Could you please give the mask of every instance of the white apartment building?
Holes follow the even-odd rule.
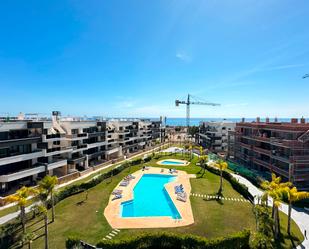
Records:
[[[136,119],[132,120],[113,120],[105,121],[87,120],[68,118],[61,118],[59,112],[53,112],[52,118],[48,120],[44,119],[29,120],[23,119],[4,120],[0,121],[0,192],[6,194],[15,190],[22,185],[33,185],[47,174],[51,175],[64,176],[76,172],[83,171],[91,167],[110,160],[121,158],[126,155],[140,151],[149,147],[157,140],[164,141],[164,127],[161,127],[161,121],[140,120]]]
[[[227,152],[228,148],[228,133],[235,130],[236,124],[236,123],[229,121],[225,120],[217,122],[213,121],[207,122],[201,122],[199,128],[198,140],[198,144],[214,152]]]

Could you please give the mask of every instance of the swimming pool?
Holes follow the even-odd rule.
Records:
[[[160,162],[160,164],[165,165],[185,165],[185,163],[184,162],[176,161],[166,160],[164,160]]]
[[[164,186],[167,183],[174,181],[177,177],[169,175],[153,174],[144,174],[136,185],[133,190],[133,200],[128,201],[121,203],[121,211],[120,213],[121,217],[151,217],[166,216],[171,217],[174,219],[181,218],[181,217]]]

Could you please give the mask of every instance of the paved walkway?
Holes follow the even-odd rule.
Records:
[[[249,202],[250,204],[250,201],[244,198],[238,198],[228,197],[224,197],[216,195],[209,195],[194,193],[190,193],[191,196],[196,197],[204,198],[208,200],[225,200],[229,201],[244,202]]]
[[[309,231],[309,214],[304,211],[306,210],[302,209],[297,209],[293,208],[291,216],[292,218],[300,228],[301,232],[307,231],[307,234]],[[232,174],[239,182],[247,186],[249,191],[255,198],[255,203],[257,203],[259,195],[260,196],[262,196],[263,192],[263,191],[259,189],[255,186],[249,181],[243,177],[239,175],[235,174]],[[302,244],[297,247],[297,249],[305,248],[309,248],[309,240],[305,238],[305,239]],[[288,214],[288,206],[289,205],[282,203],[279,209],[286,214]],[[272,200],[273,199],[269,198],[269,205],[272,205]]]
[[[117,235],[120,231],[119,229],[113,229],[112,232],[111,232],[102,239],[104,240],[113,239],[113,237]]]

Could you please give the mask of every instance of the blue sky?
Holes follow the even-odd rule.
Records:
[[[111,117],[156,117],[163,115],[170,117],[185,117],[185,106],[175,108],[174,103],[175,98],[185,99],[187,93],[209,101],[221,103],[221,107],[192,106],[192,117],[275,117],[292,117],[309,116],[309,78],[302,79],[303,74],[309,73],[309,1],[305,0],[232,0],[221,1],[209,0],[181,0],[131,1],[121,0],[105,1],[85,0],[23,1],[6,0],[0,2],[0,116],[7,112],[15,114],[21,111],[48,114],[53,110],[59,110],[68,115],[101,115]]]

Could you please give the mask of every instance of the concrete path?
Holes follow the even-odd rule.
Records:
[[[307,234],[309,231],[309,214],[304,211],[306,210],[302,209],[298,209],[293,208],[291,216],[292,218],[300,228],[301,232],[307,231]],[[255,186],[249,181],[243,177],[239,175],[235,174],[232,174],[239,182],[247,186],[249,191],[255,198],[254,202],[257,203],[258,197],[263,195],[263,191],[259,189]],[[308,248],[309,248],[309,240],[305,238],[305,239],[302,244],[297,247],[297,249]],[[282,203],[279,209],[286,214],[288,214],[288,205],[283,203]],[[269,204],[271,207],[272,203],[272,199],[270,198],[269,198]]]

